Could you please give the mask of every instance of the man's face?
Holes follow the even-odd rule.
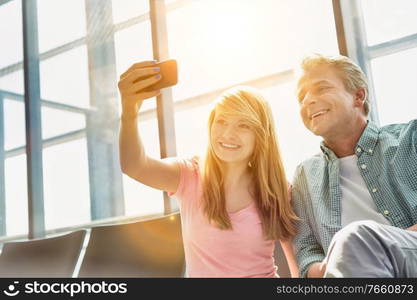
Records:
[[[355,120],[355,117],[360,111],[357,106],[358,101],[355,101],[355,95],[347,91],[341,78],[337,72],[332,68],[328,66],[318,66],[302,76],[298,83],[297,95],[300,107],[300,113],[305,126],[316,135],[321,136],[325,139],[333,137],[343,133],[346,127]]]

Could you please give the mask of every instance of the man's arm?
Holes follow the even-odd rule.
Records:
[[[314,262],[316,263],[312,263],[308,268],[308,270],[307,277],[312,278],[322,278],[324,275],[326,268],[326,264],[323,262]]]
[[[417,224],[416,224],[412,226],[407,228],[406,230],[413,231],[417,231]]]
[[[300,272],[300,277],[314,277],[318,276],[321,277],[324,273],[324,268],[320,267],[316,263],[321,263],[325,257],[324,252],[321,246],[317,241],[313,232],[316,224],[311,220],[314,220],[312,213],[313,213],[309,195],[304,176],[301,171],[302,167],[299,166],[295,173],[292,189],[292,198],[294,209],[297,215],[301,220],[297,221],[297,234],[294,239],[294,244],[296,251],[296,256]]]

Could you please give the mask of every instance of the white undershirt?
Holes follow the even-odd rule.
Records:
[[[369,192],[357,166],[357,155],[352,155],[345,157],[339,159],[340,169],[340,185],[342,194],[341,207],[341,225],[343,227],[354,221],[367,220],[372,220],[382,224],[391,225],[388,219],[378,212],[378,210]]]

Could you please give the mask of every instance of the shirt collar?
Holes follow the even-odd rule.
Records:
[[[325,145],[324,140],[322,140],[320,146],[322,153],[323,151],[324,157],[327,159],[325,160],[332,161],[336,159],[337,159],[337,157],[332,150]]]
[[[355,151],[359,157],[362,153],[366,152],[370,155],[373,155],[379,137],[380,129],[376,124],[371,121],[368,121],[368,123],[358,142]]]
[[[378,139],[379,135],[380,129],[376,124],[371,121],[368,121],[367,125],[360,138],[355,148],[355,152],[358,157],[363,153],[366,152],[370,155],[373,155]],[[320,147],[326,159],[332,161],[338,158],[331,149],[327,147],[323,141],[321,141]]]

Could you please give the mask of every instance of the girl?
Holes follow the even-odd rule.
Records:
[[[278,147],[270,107],[260,94],[254,89],[246,87],[237,87],[222,93],[210,114],[208,123],[209,133],[209,141],[205,158],[179,159],[155,159],[147,156],[138,133],[137,124],[138,111],[144,99],[157,96],[159,91],[143,91],[160,79],[159,69],[153,67],[154,62],[142,62],[134,65],[122,75],[118,84],[122,100],[122,111],[120,135],[120,159],[122,172],[146,185],[166,191],[178,199],[181,213],[183,238],[188,277],[277,277],[276,267],[273,259],[275,241],[280,240],[293,277],[298,276],[298,270],[295,262],[291,239],[295,233],[294,222],[297,218],[290,205],[285,174]]]

